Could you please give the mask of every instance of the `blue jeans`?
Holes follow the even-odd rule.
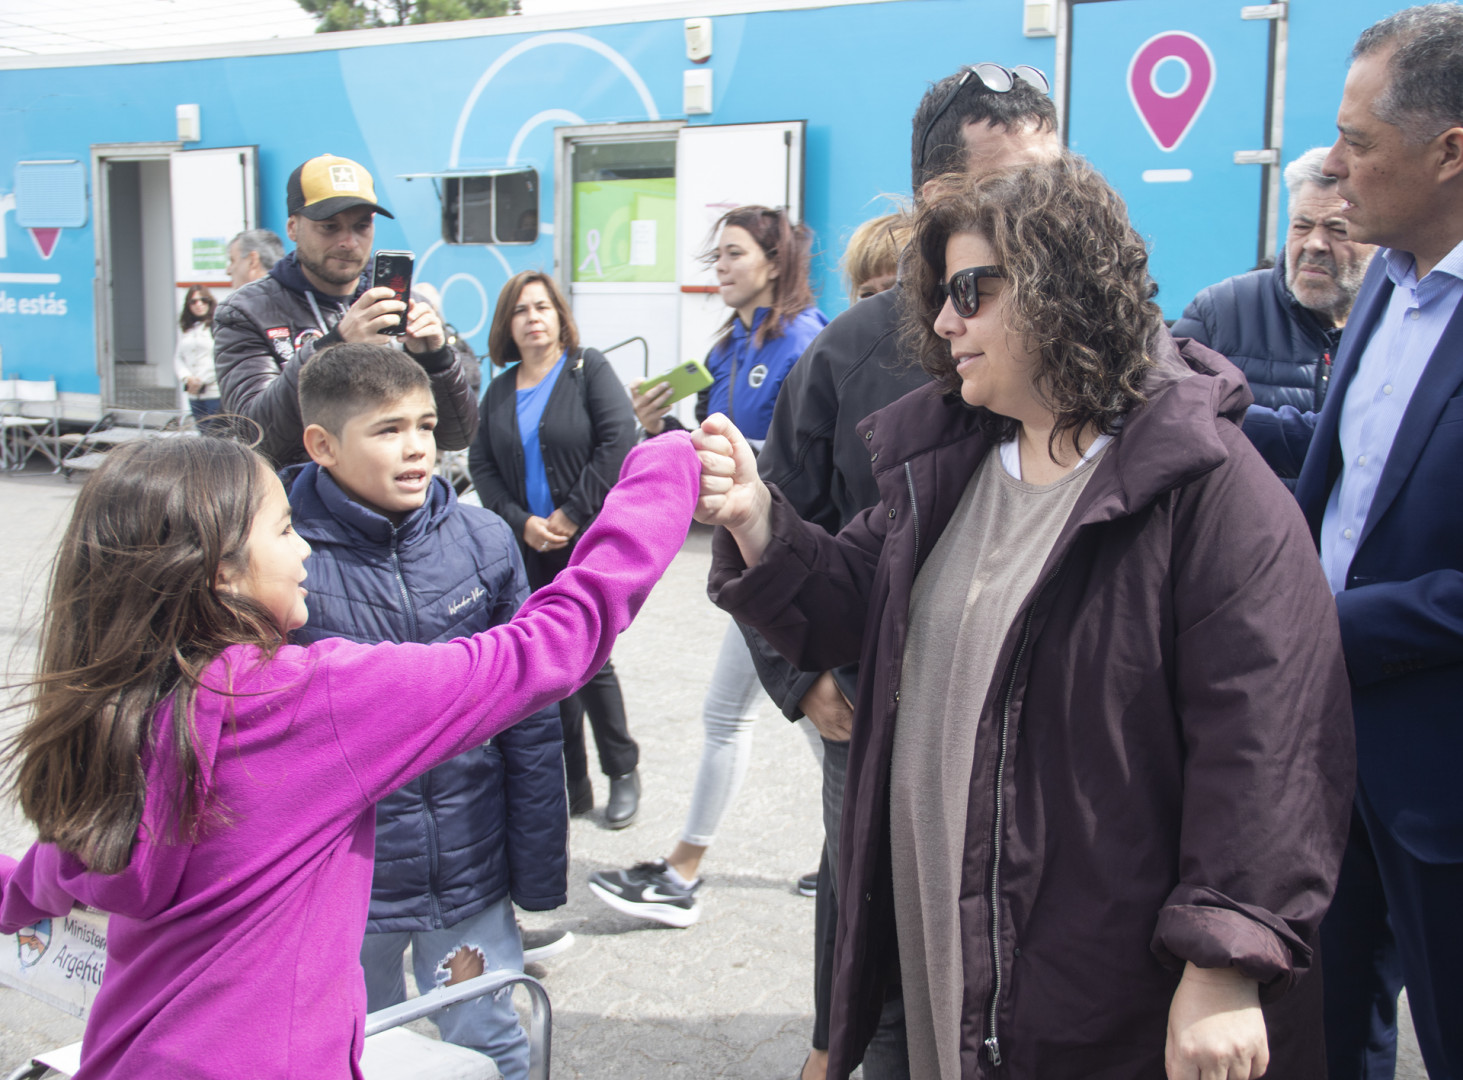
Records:
[[[484,970],[523,969],[522,946],[510,898],[506,897],[477,914],[441,930],[366,933],[360,957],[365,974],[368,1011],[375,1011],[403,1001],[407,998],[402,959],[408,945],[412,947],[414,975],[419,993],[428,992],[449,977],[442,963],[461,946],[467,945],[484,953]],[[432,1017],[444,1040],[482,1052],[493,1060],[506,1080],[527,1080],[529,1045],[512,1004],[510,989],[443,1009]]]

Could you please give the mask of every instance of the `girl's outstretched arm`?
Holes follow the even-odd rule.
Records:
[[[544,706],[570,695],[607,661],[617,635],[627,627],[684,542],[698,494],[701,465],[686,433],[667,433],[632,450],[597,519],[584,534],[566,570],[527,601],[510,623],[447,644],[354,646],[336,641],[310,647],[312,660],[319,664],[337,737],[364,796],[372,802],[427,769],[484,740]]]

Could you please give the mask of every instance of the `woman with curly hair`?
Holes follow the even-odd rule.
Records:
[[[850,754],[839,874],[844,906],[836,950],[829,1077],[846,1078],[868,1041],[889,981],[902,980],[913,1077],[1160,1077],[1213,1080],[1324,1076],[1317,1008],[1297,1019],[1264,1012],[1311,966],[1311,943],[1340,866],[1354,766],[1346,677],[1334,607],[1303,518],[1238,428],[1250,395],[1239,373],[1215,353],[1169,337],[1153,299],[1145,249],[1115,192],[1078,157],[1054,165],[943,183],[918,213],[902,299],[910,342],[934,380],[861,424],[882,501],[835,537],[801,521],[775,489],[761,482],[745,439],[722,417],[709,418],[698,435],[704,466],[700,519],[727,527],[715,537],[712,597],[808,671],[863,659]]]

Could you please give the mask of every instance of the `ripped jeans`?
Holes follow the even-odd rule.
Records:
[[[406,1000],[406,991],[402,957],[408,945],[412,947],[414,975],[419,993],[426,993],[449,977],[439,966],[462,945],[473,946],[484,953],[484,971],[506,968],[521,971],[523,967],[522,946],[510,897],[506,896],[479,913],[441,930],[366,933],[360,957],[365,973],[368,1012]],[[490,1057],[506,1080],[526,1080],[530,1049],[507,990],[443,1009],[432,1017],[445,1041],[474,1049]]]

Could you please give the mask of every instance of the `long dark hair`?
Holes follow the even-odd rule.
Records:
[[[560,326],[559,343],[564,351],[573,354],[579,346],[578,330],[567,302],[551,275],[537,270],[521,271],[509,279],[500,292],[489,330],[488,349],[492,363],[501,367],[522,358],[511,331],[513,312],[525,287],[534,281],[542,284],[558,315]]]
[[[217,303],[210,289],[201,285],[195,285],[190,287],[185,295],[183,307],[179,322],[180,328],[185,333],[199,323],[205,324],[211,331]],[[208,303],[208,310],[205,316],[199,317],[191,312],[191,304],[196,295],[201,297]]]
[[[938,384],[957,394],[962,382],[952,358],[950,343],[936,332],[933,324],[943,308],[947,242],[955,233],[977,233],[989,243],[1004,271],[1009,298],[1010,331],[1033,338],[1040,349],[1033,384],[1056,418],[1051,447],[1063,432],[1079,433],[1090,422],[1099,434],[1115,434],[1122,416],[1145,400],[1141,382],[1154,363],[1148,350],[1163,323],[1148,269],[1147,247],[1130,222],[1122,199],[1086,161],[1066,152],[1055,164],[998,172],[976,180],[964,175],[945,176],[917,213],[906,276],[899,283],[905,345]],[[1017,433],[1018,421],[981,409],[980,429],[992,440],[1007,441]]]
[[[147,797],[145,760],[158,753],[177,763],[179,784],[169,792],[173,840],[191,843],[203,823],[208,797],[193,733],[193,704],[203,671],[229,644],[255,644],[271,655],[282,637],[277,623],[260,604],[216,587],[221,566],[246,571],[250,525],[265,492],[267,465],[253,450],[233,440],[207,437],[141,441],[115,448],[81,491],[53,564],[38,672],[30,686],[28,722],[6,747],[5,760],[19,804],[44,840],[75,856],[93,871],[112,874],[127,868]],[[170,724],[155,728],[159,707],[172,696]]]
[[[727,225],[740,227],[751,236],[778,271],[769,313],[757,328],[753,338],[754,347],[760,348],[766,341],[783,335],[787,323],[815,303],[809,280],[809,271],[813,234],[805,224],[792,224],[786,209],[752,205],[736,208],[724,214],[715,224],[711,232],[712,247],[701,256],[706,263],[714,264],[717,258],[716,239]],[[718,343],[730,337],[738,317],[734,311],[719,332]]]

